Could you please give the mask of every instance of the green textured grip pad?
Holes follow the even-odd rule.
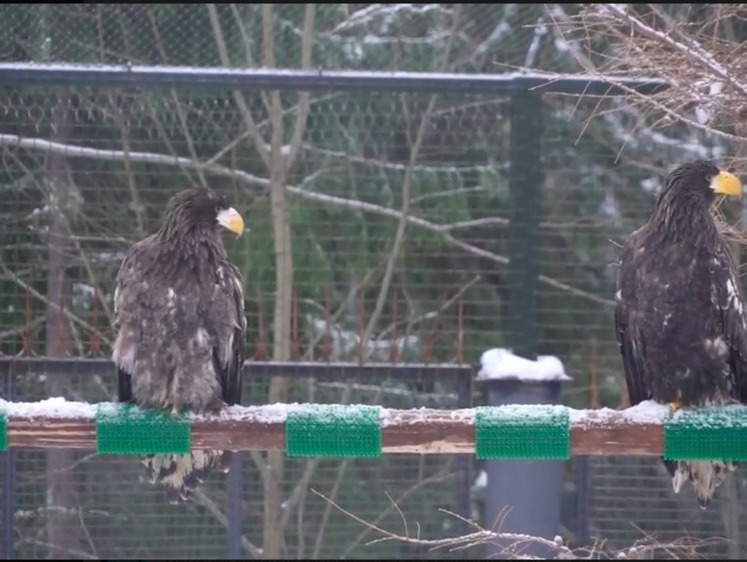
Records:
[[[381,439],[380,406],[315,405],[311,407],[289,412],[286,419],[286,451],[289,456],[373,457],[381,456]]]
[[[715,459],[732,460],[747,460],[747,408],[739,406],[729,406],[725,407],[706,407],[695,410],[685,409],[676,412],[664,421],[664,458],[682,460],[711,460]]]
[[[481,459],[568,459],[570,455],[570,425],[568,409],[564,406],[550,405],[506,405],[506,406],[475,407],[475,438],[476,458]]]
[[[99,404],[96,416],[96,430],[97,452],[101,454],[181,454],[190,452],[191,421],[183,417],[172,417],[170,412],[145,410],[130,404]]]
[[[7,451],[7,417],[6,413],[2,410],[0,410],[0,452]]]

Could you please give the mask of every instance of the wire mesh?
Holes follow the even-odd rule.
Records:
[[[245,237],[225,244],[246,278],[247,350],[251,359],[271,358],[275,269],[267,155],[272,129],[282,123],[285,133],[281,154],[296,156],[287,176],[294,271],[291,358],[312,361],[454,362],[475,364],[484,350],[510,342],[506,261],[509,252],[510,176],[509,146],[512,120],[508,96],[416,93],[327,91],[310,94],[307,114],[298,92],[208,90],[195,85],[177,88],[126,88],[65,83],[52,86],[2,84],[0,94],[0,353],[103,357],[109,355],[111,300],[116,269],[130,244],[157,229],[167,198],[186,186],[205,184],[225,193],[252,229]],[[525,66],[559,71],[576,70],[578,53],[549,22],[575,11],[574,5],[317,5],[309,33],[309,9],[303,6],[219,5],[0,5],[0,61],[255,67],[270,64],[264,36],[272,38],[274,66],[286,68],[475,72],[496,72]],[[673,127],[666,134],[647,127],[623,100],[544,95],[542,103],[543,133],[515,154],[542,149],[538,280],[534,329],[539,353],[559,355],[574,380],[564,388],[564,402],[572,406],[616,406],[625,401],[611,317],[618,243],[647,218],[663,174],[672,164],[696,157],[723,157],[731,148],[728,142]],[[59,539],[72,557],[223,556],[226,552],[226,527],[216,514],[225,509],[226,489],[217,479],[206,484],[203,503],[173,509],[148,485],[132,461],[67,452],[18,451],[16,455],[18,508],[15,514],[18,555],[40,557]],[[622,546],[647,532],[698,537],[724,536],[736,542],[713,544],[708,555],[744,554],[738,531],[747,525],[739,511],[719,500],[702,516],[688,489],[675,499],[660,465],[647,459],[615,458],[591,462],[591,496],[583,510],[577,503],[581,485],[567,462],[563,520],[568,534],[600,536]],[[338,489],[340,502],[362,517],[372,519],[388,509],[384,523],[400,524],[382,490],[402,494],[415,487],[403,511],[438,537],[450,532],[435,506],[450,505],[441,478],[454,458],[384,458],[378,461],[319,462],[311,486],[323,493]],[[361,529],[312,494],[305,495],[285,536],[291,555],[406,556],[395,544],[362,548]],[[88,402],[113,399],[113,376],[80,374],[19,379],[16,400],[33,400],[57,393]],[[261,543],[262,513],[259,476],[249,455],[244,455],[243,530],[252,544]],[[51,507],[46,504],[48,484],[77,490],[63,524],[80,530],[73,538],[48,536]],[[294,387],[293,400],[339,401],[344,381]],[[396,396],[375,386],[349,399],[407,407]],[[717,495],[727,503],[744,495],[745,480],[740,473]],[[288,460],[285,493],[289,495],[308,463]],[[266,378],[247,388],[246,402],[266,401]],[[441,389],[423,381],[413,387],[422,396],[436,397]],[[588,529],[582,529],[584,509],[589,508]]]
[[[301,66],[304,38],[309,27],[313,31],[314,51],[310,59],[311,68],[341,69],[438,70],[443,64],[444,48],[451,52],[454,69],[465,72],[483,71],[499,64],[532,65],[542,54],[539,44],[526,58],[527,48],[537,34],[534,25],[549,21],[540,5],[489,5],[399,4],[387,5],[321,4],[316,6],[311,21],[306,6],[289,4],[266,8],[259,4],[212,5],[198,4],[139,5],[94,4],[64,7],[51,4],[36,9],[20,5],[3,6],[0,13],[6,23],[0,33],[3,61],[158,64],[200,66],[260,66],[265,55],[263,40],[265,27],[270,27],[275,47],[275,65],[280,68],[297,68]]]
[[[15,534],[16,555],[21,558],[37,558],[49,554],[94,558],[225,558],[230,540],[227,517],[230,502],[237,502],[242,521],[239,549],[241,556],[253,556],[262,543],[263,485],[255,453],[242,453],[238,495],[226,478],[212,473],[191,502],[176,506],[166,503],[164,493],[150,484],[136,458],[80,452],[61,451],[70,454],[64,470],[72,491],[70,511],[61,515],[68,534],[66,544],[54,551],[48,539],[50,514],[55,510],[46,497],[45,451],[19,450],[15,459],[16,487]],[[376,536],[317,494],[308,493],[307,486],[363,518],[391,528],[400,524],[400,511],[410,520],[419,522],[423,530],[441,532],[457,526],[459,521],[434,509],[440,506],[459,513],[461,498],[469,494],[469,483],[464,480],[459,456],[400,455],[375,459],[286,459],[283,487],[290,519],[284,537],[287,556],[325,558],[345,556],[358,558],[405,557],[397,542],[372,547],[365,544]],[[427,407],[457,408],[464,399],[465,369],[453,370],[449,376],[434,376],[440,371],[424,369],[419,373],[401,372],[394,366],[362,381],[352,377],[324,380],[295,375],[289,402],[381,404],[396,408]],[[99,375],[112,385],[109,369],[80,369],[82,374],[69,376],[69,397],[91,402],[112,399],[113,388],[103,394],[96,384]],[[32,401],[45,396],[44,379],[47,375],[30,370],[16,382],[16,400]],[[243,403],[264,403],[271,371],[251,366],[252,377],[244,393]]]

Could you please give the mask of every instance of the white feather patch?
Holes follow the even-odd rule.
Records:
[[[196,337],[199,347],[203,347],[209,343],[209,335],[206,330],[202,328],[198,328],[196,333]]]
[[[129,331],[127,334],[121,333],[118,336],[113,347],[113,352],[112,356],[116,365],[125,371],[131,374],[135,372],[136,358],[136,347],[133,343],[135,340],[135,334]]]
[[[705,339],[704,344],[705,344],[705,348],[708,354],[715,358],[719,358],[723,357],[727,354],[728,350],[727,345],[721,337],[717,337],[712,339]]]

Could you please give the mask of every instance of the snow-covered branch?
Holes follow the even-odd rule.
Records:
[[[597,8],[602,13],[611,15],[629,25],[632,30],[644,36],[661,43],[682,54],[689,60],[699,63],[716,76],[732,84],[741,94],[747,98],[747,83],[740,80],[695,40],[685,36],[681,36],[680,40],[674,39],[671,33],[660,31],[646,24],[630,12],[625,4],[597,4]]]

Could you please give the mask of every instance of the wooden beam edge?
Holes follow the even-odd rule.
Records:
[[[401,410],[381,408],[382,452],[386,454],[475,454],[474,409],[451,410],[421,409]],[[572,455],[661,455],[663,450],[663,422],[654,415],[643,415],[634,408],[623,410],[575,410],[570,409],[570,449]],[[269,405],[265,406],[233,406],[216,415],[193,415],[191,442],[194,449],[220,448],[231,450],[285,450],[285,415],[295,407],[301,408],[305,405]],[[9,448],[62,448],[96,450],[95,409],[78,409],[76,415],[66,416],[57,411],[47,416],[40,409],[24,411],[23,404],[16,403],[7,412],[7,434]]]

